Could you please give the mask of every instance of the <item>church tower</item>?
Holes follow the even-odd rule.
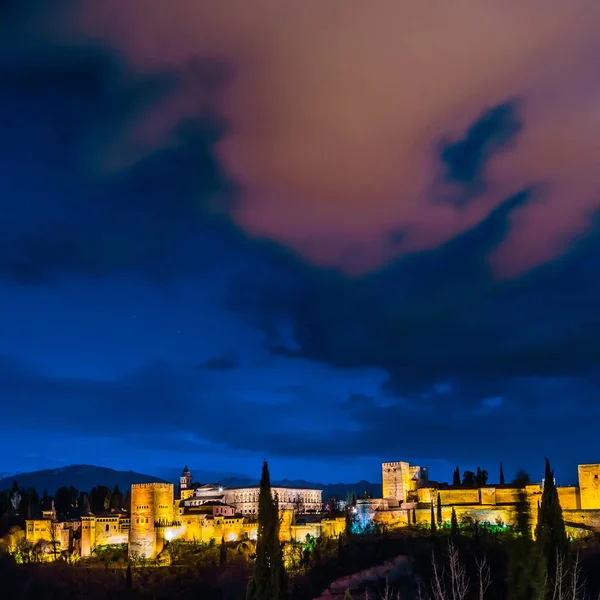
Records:
[[[192,476],[190,471],[187,465],[186,465],[183,470],[182,474],[180,478],[180,498],[183,499],[187,498],[193,495],[192,484]]]

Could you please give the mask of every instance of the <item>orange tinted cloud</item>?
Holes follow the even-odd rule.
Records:
[[[296,3],[277,0],[105,0],[88,4],[71,18],[78,32],[102,39],[123,54],[132,70],[144,73],[183,70],[192,61],[214,58],[229,60],[236,66],[235,77],[215,101],[232,125],[216,149],[226,172],[242,186],[241,198],[230,217],[250,235],[269,238],[285,245],[315,264],[340,268],[352,274],[368,272],[401,255],[435,247],[476,225],[506,198],[529,185],[544,183],[540,198],[512,212],[510,232],[488,259],[498,276],[513,276],[555,257],[591,226],[591,215],[600,205],[600,79],[596,66],[600,57],[600,4],[595,0],[503,0],[425,0],[421,2],[377,0],[305,0]],[[495,154],[486,167],[486,190],[462,208],[432,201],[432,183],[444,173],[435,147],[442,135],[457,140],[484,110],[515,96],[522,98],[524,128],[510,148]],[[170,133],[182,118],[193,116],[205,99],[192,74],[182,78],[182,87],[156,111],[143,116],[120,142],[150,149],[168,142]],[[402,243],[393,240],[389,232],[403,232]]]

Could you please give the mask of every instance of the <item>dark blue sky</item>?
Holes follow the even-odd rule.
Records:
[[[201,1],[202,14],[177,0],[167,20],[134,0],[108,22],[76,0],[0,1],[0,399],[1,473],[84,463],[155,473],[189,464],[194,469],[257,475],[263,457],[269,458],[274,476],[324,481],[379,480],[382,460],[404,460],[430,467],[432,477],[448,480],[456,463],[463,469],[487,468],[495,481],[501,460],[509,477],[522,466],[539,478],[545,454],[553,460],[560,482],[573,481],[577,462],[600,462],[593,427],[600,415],[600,279],[599,177],[592,158],[600,140],[597,111],[600,88],[542,51],[556,33],[551,14],[542,23],[531,6],[521,17],[539,23],[537,46],[523,32],[481,48],[502,66],[493,84],[484,65],[472,64],[468,78],[456,64],[468,59],[457,42],[434,61],[404,56],[390,73],[384,64],[396,37],[382,41],[371,29],[363,31],[369,50],[348,67],[344,34],[324,33],[311,20],[252,14],[230,28],[219,9]],[[474,35],[473,23],[492,30],[497,17],[462,7],[447,27],[428,14],[440,36]],[[565,27],[560,42],[578,58],[569,36],[584,40],[589,22],[564,8],[554,16]],[[329,53],[331,74],[303,40],[311,31]],[[511,51],[520,44],[531,60],[529,78],[524,78]],[[433,101],[426,82],[438,76],[440,93]],[[201,42],[185,32],[195,16]],[[348,14],[347,31],[363,25]],[[316,3],[306,14],[322,18]],[[505,17],[520,9],[508,1]]]

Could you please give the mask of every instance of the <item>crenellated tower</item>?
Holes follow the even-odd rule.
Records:
[[[161,537],[161,532],[165,532],[165,527],[172,525],[174,520],[174,485],[169,483],[147,483],[143,484],[133,484],[131,490],[131,519],[129,539],[129,557],[139,557],[150,558],[155,556],[162,547],[164,541]]]

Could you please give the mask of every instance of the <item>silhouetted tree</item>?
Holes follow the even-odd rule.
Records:
[[[519,535],[530,540],[531,538],[531,517],[526,494],[524,489],[519,489],[518,501],[516,507],[517,511],[516,520],[516,530]]]
[[[516,474],[512,482],[516,487],[524,487],[531,483],[530,477],[523,469],[519,469]]]
[[[73,486],[67,487],[62,485],[56,492],[54,499],[56,512],[61,515],[69,515],[75,507],[77,503],[78,491]]]
[[[133,588],[132,575],[131,564],[128,564],[126,572],[126,586],[125,584],[127,595],[129,596],[131,595]]]
[[[536,528],[536,543],[544,560],[549,581],[555,582],[558,562],[562,562],[563,569],[568,569],[569,545],[557,490],[554,478],[554,473],[550,466],[548,458],[546,458],[544,486],[541,503],[538,514],[538,520]]]
[[[459,531],[459,527],[456,513],[454,507],[452,507],[451,518],[451,536],[453,539],[457,539],[460,533]]]
[[[463,473],[462,485],[467,486],[472,486],[476,484],[475,472],[471,471],[468,470]]]
[[[90,513],[91,511],[89,499],[89,498],[86,492],[82,494],[81,503],[81,508],[82,514],[86,515]]]
[[[225,541],[224,536],[222,536],[221,545],[220,544],[219,562],[219,566],[222,566],[221,567],[225,565],[227,561],[227,547]]]
[[[119,489],[118,484],[116,484],[110,496],[110,509],[112,510],[119,511],[123,509],[123,495]]]
[[[488,477],[488,473],[486,470],[482,470],[478,465],[475,477],[475,481],[478,487],[482,487],[486,485]]]
[[[521,488],[517,505],[516,531],[519,535],[507,545],[508,560],[507,571],[507,600],[540,600],[545,597],[546,570],[542,554],[539,547],[533,541],[531,537],[530,514],[525,490]]]
[[[258,527],[256,551],[256,556],[251,577],[247,591],[247,600],[283,600],[287,594],[287,584],[281,545],[279,539],[279,515],[277,502],[272,496],[268,465],[266,460],[263,465],[259,495]]]
[[[439,492],[438,491],[437,498],[437,523],[438,527],[441,527],[443,523],[442,511],[441,496]]]
[[[499,481],[500,485],[504,485],[505,483],[505,479],[503,469],[503,465],[501,461],[500,466],[500,474]]]
[[[461,485],[461,480],[460,471],[458,466],[457,465],[453,475],[453,484],[451,485],[458,487]]]
[[[431,532],[434,533],[436,532],[436,523],[435,519],[434,504],[432,500],[431,505],[431,513],[430,517],[431,525]]]

